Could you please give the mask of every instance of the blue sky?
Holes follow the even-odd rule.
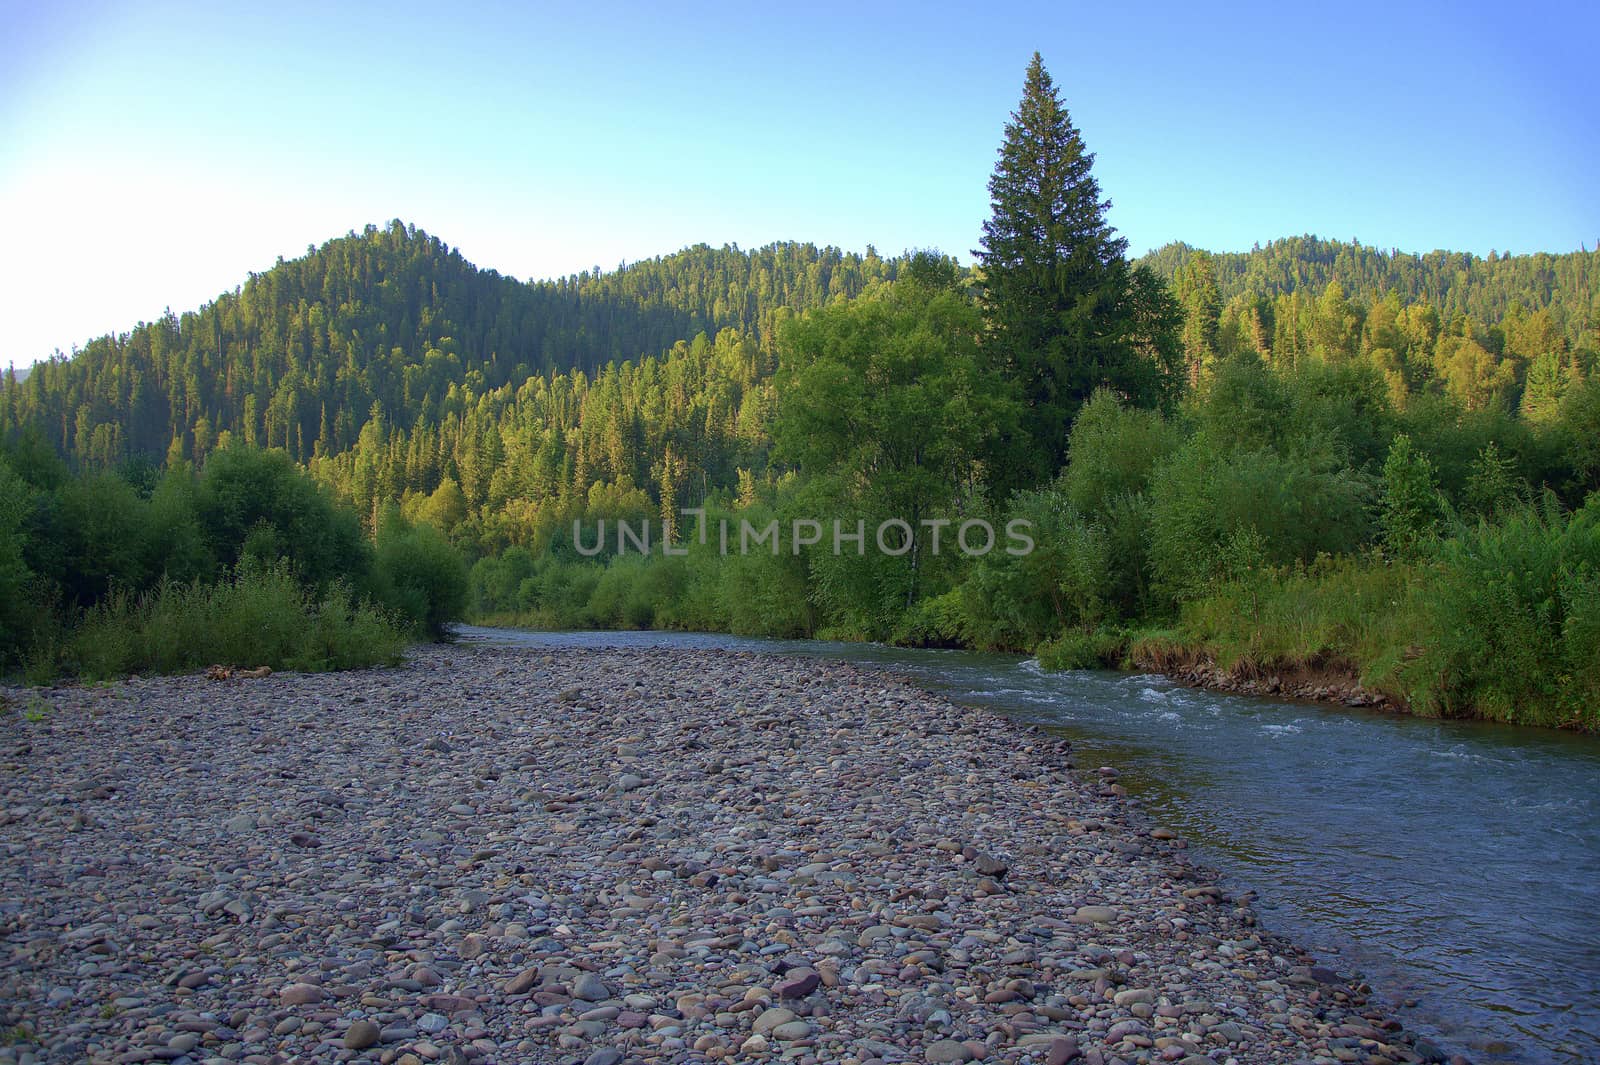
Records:
[[[789,238],[890,252],[933,245],[967,259],[987,210],[986,180],[1030,52],[1041,51],[1091,149],[1117,225],[1136,253],[1174,239],[1225,251],[1305,231],[1406,250],[1567,251],[1600,239],[1600,81],[1591,51],[1600,19],[1587,5],[1346,5],[868,4],[483,4],[251,5],[102,2],[23,5],[7,0],[0,49],[0,200],[11,245],[0,269],[7,324],[0,360],[23,363],[173,309],[190,309],[312,243],[397,216],[456,244],[471,261],[520,277],[544,277],[661,254],[695,242],[752,246]]]

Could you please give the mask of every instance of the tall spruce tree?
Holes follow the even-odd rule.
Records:
[[[1022,101],[1010,120],[989,187],[992,216],[984,225],[982,248],[974,252],[982,267],[982,295],[989,327],[987,350],[997,370],[1018,387],[1025,402],[1022,422],[996,455],[991,479],[1002,490],[1027,486],[1052,477],[1064,462],[1069,428],[1076,411],[1099,387],[1110,387],[1132,406],[1157,406],[1167,399],[1176,385],[1181,354],[1176,332],[1182,315],[1161,281],[1143,267],[1133,269],[1126,260],[1126,243],[1104,219],[1109,205],[1092,173],[1093,161],[1037,52],[1028,66]]]

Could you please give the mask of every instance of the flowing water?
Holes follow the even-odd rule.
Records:
[[[1217,694],[1181,687],[1161,677],[1101,672],[1044,673],[1032,660],[967,652],[674,633],[541,633],[467,628],[463,641],[534,647],[720,648],[825,657],[890,668],[957,702],[984,706],[1073,739],[1080,768],[1111,764],[1156,820],[1179,831],[1235,890],[1254,889],[1264,924],[1367,980],[1396,1007],[1405,1024],[1479,1064],[1600,1063],[1600,738],[1470,722],[1446,722],[1319,705]]]

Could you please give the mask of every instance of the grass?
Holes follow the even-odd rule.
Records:
[[[1260,569],[1184,605],[1173,628],[1143,635],[1133,643],[1132,658],[1155,667],[1207,657],[1233,677],[1252,677],[1292,669],[1349,672],[1364,686],[1419,714],[1600,731],[1600,507],[1591,506],[1573,516],[1530,508],[1499,523],[1463,527],[1415,560],[1395,562],[1373,555],[1327,560],[1292,570]]]
[[[1416,566],[1370,558],[1346,558],[1288,571],[1262,570],[1184,606],[1176,626],[1166,633],[1147,636],[1139,648],[1145,657],[1156,658],[1163,652],[1160,641],[1174,641],[1181,647],[1204,650],[1220,669],[1236,675],[1254,675],[1285,669],[1348,666],[1364,686],[1404,703],[1408,694],[1399,672],[1428,621],[1414,592],[1422,577]]]
[[[337,584],[320,596],[302,587],[285,569],[243,570],[231,580],[213,585],[166,583],[143,595],[116,594],[88,612],[60,652],[62,667],[90,682],[139,672],[175,673],[215,664],[248,668],[265,665],[277,670],[318,671],[397,663],[409,641],[407,627],[379,608],[355,601],[347,590]]]
[[[1093,631],[1074,628],[1040,644],[1035,650],[1034,654],[1042,668],[1048,671],[1061,671],[1112,668],[1120,666],[1124,661],[1128,640],[1124,633],[1104,629]]]

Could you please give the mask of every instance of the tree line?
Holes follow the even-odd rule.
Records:
[[[435,419],[453,387],[479,393],[540,374],[599,371],[614,362],[667,352],[678,341],[735,328],[770,352],[777,324],[787,315],[859,293],[873,280],[893,278],[897,262],[804,244],[775,244],[754,251],[700,246],[622,268],[527,284],[472,265],[436,238],[398,221],[328,242],[293,261],[283,261],[196,312],[166,315],[123,334],[98,338],[71,354],[46,361],[0,390],[0,432],[33,425],[62,453],[85,467],[110,468],[131,457],[201,461],[226,433],[251,446],[283,448],[298,462],[346,452],[356,444],[375,403],[402,427]]]
[[[991,213],[971,269],[934,250],[883,258],[787,243],[753,251],[700,248],[607,272],[530,285],[473,268],[439,241],[398,224],[354,234],[266,272],[203,310],[100,341],[0,391],[0,430],[106,484],[181,474],[200,483],[265,448],[308,473],[378,555],[396,530],[451,547],[472,564],[467,607],[476,616],[555,626],[659,626],[1029,651],[1059,668],[1200,656],[1245,673],[1331,663],[1414,709],[1594,727],[1600,640],[1600,407],[1594,256],[1405,256],[1306,237],[1227,257],[1174,245],[1135,261],[1109,223],[1092,156],[1036,55],[989,181]],[[805,549],[728,556],[684,527],[686,506],[708,521],[904,521],[907,540],[896,554]],[[573,522],[651,521],[686,545],[682,556],[580,552]],[[969,557],[936,548],[941,531],[976,520],[1034,529],[1034,552]],[[319,589],[286,540],[239,527],[260,566],[282,565]],[[214,581],[241,564],[231,547],[202,573],[147,559],[143,579]],[[84,610],[138,580],[106,579],[81,596],[61,571],[62,598]],[[364,600],[415,618],[376,580]],[[40,487],[14,529],[40,529]]]

